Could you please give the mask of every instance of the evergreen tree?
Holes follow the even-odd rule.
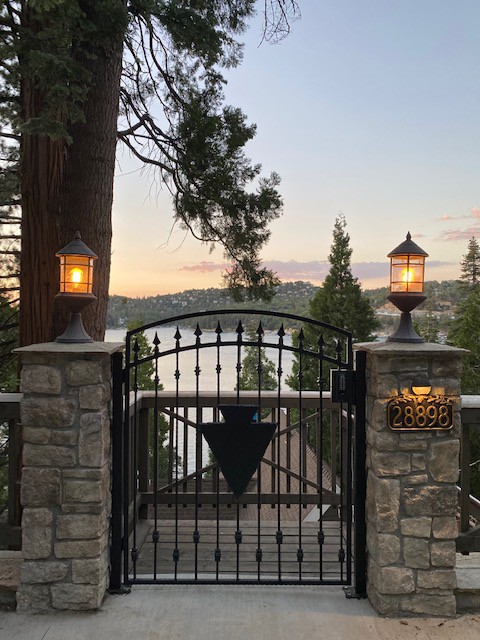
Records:
[[[469,242],[467,254],[463,258],[461,265],[462,273],[461,277],[468,292],[467,297],[457,305],[454,319],[450,327],[447,339],[447,343],[469,350],[462,358],[461,393],[476,395],[480,394],[480,289],[478,285],[480,272],[479,249],[476,239],[472,238]],[[471,463],[480,459],[480,435],[472,432],[470,444]],[[480,498],[480,473],[477,464],[471,468],[471,493]]]
[[[352,333],[354,341],[366,341],[372,339],[372,333],[379,325],[370,301],[363,295],[357,279],[353,277],[351,270],[351,258],[350,237],[346,230],[346,222],[343,215],[339,215],[336,219],[333,232],[333,241],[328,259],[331,265],[330,270],[324,282],[310,302],[309,309],[309,314],[312,319],[318,320],[346,330]],[[310,358],[305,357],[302,365],[304,389],[318,389],[318,369],[317,362]],[[316,350],[318,346],[319,331],[307,324],[304,328],[304,345],[311,347]],[[288,385],[294,389],[298,389],[298,377],[299,367],[298,356],[296,356],[292,370],[292,374],[287,380]],[[333,335],[329,335],[329,331],[323,331],[322,335],[326,349],[333,350]],[[294,343],[298,345],[298,334],[294,334]]]
[[[457,347],[467,349],[469,353],[463,354],[462,361],[461,393],[479,395],[480,390],[480,292],[476,286],[469,294],[465,300],[457,307],[455,317],[451,324],[447,339],[448,343]]]
[[[168,471],[168,449],[165,445],[169,429],[169,424],[163,413],[159,412],[158,419],[158,477],[166,479]],[[137,368],[137,384],[139,390],[155,390],[153,359],[149,361],[141,364]],[[153,354],[153,349],[146,336],[144,330],[135,335],[135,339],[138,346],[138,358],[140,359]],[[151,478],[153,473],[154,441],[154,416],[152,410],[149,417],[149,432],[150,436],[149,449],[149,464],[151,471],[150,476]],[[143,325],[143,320],[137,319],[128,323],[127,328],[130,331]],[[159,381],[158,390],[163,390],[163,384]]]
[[[463,257],[461,264],[461,275],[460,277],[464,284],[468,286],[475,286],[479,284],[480,280],[480,247],[475,237],[472,237],[469,242],[467,252]]]
[[[468,349],[468,354],[463,355],[461,390],[462,394],[480,394],[480,388],[480,287],[478,287],[480,272],[480,247],[473,236],[468,244],[468,251],[463,257],[461,264],[462,278],[464,285],[467,289],[468,294],[456,307],[455,317],[450,326],[447,339],[448,343],[461,348]]]
[[[4,0],[0,7],[0,114],[9,113],[9,126],[1,128],[0,137],[20,143],[22,227],[20,344],[48,341],[63,330],[67,311],[55,303],[53,294],[58,288],[58,262],[54,253],[71,240],[77,230],[100,258],[96,266],[95,289],[97,300],[82,314],[88,331],[95,339],[103,339],[108,295],[112,228],[111,215],[116,144],[119,139],[139,160],[158,170],[160,180],[172,194],[175,221],[204,243],[221,245],[233,266],[225,277],[235,296],[270,296],[278,280],[272,272],[261,267],[258,254],[269,236],[268,224],[280,214],[282,202],[278,192],[279,176],[260,177],[261,167],[248,160],[243,149],[256,132],[239,109],[223,105],[223,69],[240,65],[243,47],[238,41],[255,9],[255,0],[209,0],[201,3],[182,0],[61,0],[50,1]],[[289,31],[289,21],[299,15],[295,0],[276,0],[265,4],[265,38],[274,40]]]
[[[261,372],[260,381],[260,388],[263,390],[275,390],[277,387],[277,379],[275,363],[267,357],[265,348],[258,346],[249,346],[245,348],[245,355],[242,361],[242,369],[239,381],[241,390],[258,390],[259,376],[258,368],[260,359]],[[252,330],[248,332],[248,340],[258,342],[258,334]]]
[[[414,327],[418,334],[427,342],[434,343],[438,343],[439,341],[440,320],[433,310],[433,303],[431,298],[427,298],[425,305],[425,313],[414,321]]]
[[[154,367],[153,360],[143,363],[137,367],[137,384],[139,390],[154,390],[155,386],[154,381]],[[144,357],[153,355],[153,349],[148,340],[143,330],[135,335],[132,346],[135,349],[135,341],[138,347],[138,358],[140,359]],[[127,330],[131,331],[143,325],[144,323],[143,319],[136,318],[127,323]],[[159,390],[163,390],[163,384],[159,382]]]

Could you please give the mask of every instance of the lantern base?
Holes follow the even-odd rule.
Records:
[[[71,314],[68,326],[62,334],[55,339],[56,342],[65,343],[90,343],[95,341],[86,333],[82,320],[81,312],[87,305],[96,300],[96,296],[92,294],[86,294],[65,292],[61,292],[57,294],[56,298],[64,303]]]
[[[76,313],[71,313],[70,320],[68,325],[63,334],[57,337],[54,341],[61,343],[91,343],[95,341],[88,335],[83,325],[82,317],[80,312]]]
[[[413,325],[412,318],[410,312],[402,311],[399,324],[395,333],[387,338],[387,342],[417,343],[423,343],[424,341],[422,337],[418,335]]]

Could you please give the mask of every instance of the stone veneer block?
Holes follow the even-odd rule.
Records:
[[[415,614],[454,616],[456,611],[455,590],[455,551],[457,495],[460,413],[459,383],[462,350],[435,344],[387,343],[355,345],[367,353],[367,412],[367,543],[368,559],[367,592],[373,606],[382,614],[398,615]],[[392,397],[409,391],[411,379],[421,373],[430,379],[433,393],[453,396],[454,426],[449,432],[422,431],[394,432],[387,425],[386,406]]]
[[[21,373],[20,390],[23,393],[27,392],[32,393],[59,395],[62,383],[61,373],[59,369],[53,366],[29,365],[24,368]]]
[[[52,609],[69,610],[93,610],[98,608],[103,600],[108,580],[108,529],[111,500],[110,491],[110,442],[111,354],[124,348],[122,344],[93,343],[85,344],[49,343],[18,349],[23,364],[21,414],[26,436],[23,457],[21,500],[23,506],[22,539],[23,559],[20,584],[17,593],[17,610],[23,612],[45,612]]]
[[[76,413],[76,402],[73,398],[53,397],[45,397],[31,396],[28,392],[24,391],[24,395],[20,405],[21,413],[21,421],[24,426],[50,428],[69,427],[73,425]]]

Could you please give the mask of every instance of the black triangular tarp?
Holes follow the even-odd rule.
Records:
[[[244,405],[220,405],[219,408],[225,418],[225,422],[201,423],[198,427],[209,445],[228,484],[234,495],[238,498],[243,494],[251,478],[259,464],[275,431],[275,423],[253,422],[254,415],[258,410],[258,406]]]

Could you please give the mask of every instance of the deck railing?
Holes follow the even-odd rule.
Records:
[[[164,474],[157,490],[157,501],[161,504],[171,503],[175,485],[181,494],[191,493],[191,483],[197,475],[196,490],[202,493],[202,502],[214,504],[218,500],[217,485],[220,481],[216,464],[211,464],[201,446],[194,448],[194,459],[190,450],[190,441],[194,434],[190,428],[198,422],[217,420],[217,404],[237,404],[237,392],[222,392],[219,399],[216,392],[201,391],[198,403],[194,392],[182,392],[177,395],[173,392],[161,391],[155,396],[155,392],[143,391],[138,394],[136,404],[132,395],[130,406],[131,469],[136,468],[138,472],[131,477],[130,496],[135,494],[134,482],[137,482],[140,505],[140,517],[146,517],[148,505],[153,502],[153,482],[150,456],[153,413],[156,407],[169,423],[169,432],[166,437]],[[286,478],[282,491],[282,499],[286,504],[290,493],[292,505],[296,502],[295,487],[301,477],[305,482],[304,492],[309,493],[308,487],[320,485],[333,494],[339,492],[340,467],[347,462],[338,458],[340,438],[345,437],[347,420],[339,418],[338,405],[331,402],[329,391],[322,395],[322,416],[319,415],[319,392],[303,392],[302,397],[302,416],[297,415],[295,408],[298,404],[298,392],[283,392],[281,399],[282,419],[280,433],[283,439],[281,446],[283,466]],[[274,495],[279,491],[277,473],[279,462],[276,457],[278,451],[274,436],[272,442],[263,459],[269,468],[263,482],[264,490]],[[327,475],[324,464],[322,479],[317,476],[322,473],[322,465],[313,463],[319,420],[328,428],[328,435],[324,440],[328,445],[324,450],[324,458],[328,460]],[[269,412],[272,420],[277,421],[278,401],[278,392],[261,391],[262,414]],[[258,401],[258,391],[241,391],[239,400],[241,404],[255,405]],[[257,496],[247,492],[242,499],[246,504],[257,501]],[[181,432],[177,452],[174,435],[174,422]],[[293,471],[295,457],[302,460],[302,469]],[[229,492],[220,496],[220,501],[227,503],[232,500]],[[305,497],[306,502],[313,504],[319,499],[313,494]],[[194,498],[187,495],[182,500],[187,506]],[[301,429],[302,438],[296,437]]]
[[[460,503],[460,531],[457,540],[457,551],[467,554],[472,551],[480,551],[480,500],[471,493],[471,472],[475,466],[480,469],[480,460],[472,460],[471,444],[472,440],[472,435],[476,433],[480,435],[480,396],[462,396],[462,427],[461,440],[459,497]]]
[[[0,548],[19,548],[21,537],[20,475],[21,467],[21,444],[20,405],[21,393],[0,393],[0,508]],[[463,553],[480,550],[480,500],[470,493],[470,479],[473,464],[471,458],[471,437],[480,427],[480,396],[462,396],[462,420],[459,495],[460,514],[459,521],[459,536],[457,540],[457,550]],[[130,415],[132,422],[136,419],[139,424],[147,425],[154,404],[153,393],[143,392],[138,395],[136,406],[132,399],[130,407]],[[148,456],[144,453],[148,444],[145,439],[138,442],[141,463],[138,470],[138,479],[144,510],[149,500],[149,487]],[[193,408],[193,394],[184,393],[179,400],[184,418],[188,421],[188,411]],[[177,401],[172,393],[162,392],[162,405],[168,411]],[[206,392],[202,396],[202,408],[216,406],[216,397]],[[335,482],[336,475],[335,464],[335,443],[333,439],[330,444],[332,465],[332,486]],[[334,406],[326,393],[324,401],[324,410],[333,413]],[[237,402],[232,392],[231,399],[226,393],[222,399],[225,404]],[[269,408],[268,395],[265,391],[262,396],[263,408]],[[171,453],[169,453],[168,475],[173,479],[172,472]],[[275,408],[276,393],[272,392],[271,408]],[[306,402],[304,409],[308,413],[308,394],[304,395]],[[244,401],[248,403],[248,392],[245,392]],[[253,399],[257,397],[256,392],[251,392]],[[308,429],[308,420],[302,428]],[[316,398],[318,406],[318,394],[313,394]],[[149,431],[143,428],[143,433]]]
[[[19,549],[21,544],[21,516],[20,495],[21,473],[21,444],[22,440],[20,422],[20,405],[21,393],[0,393],[0,548]]]

